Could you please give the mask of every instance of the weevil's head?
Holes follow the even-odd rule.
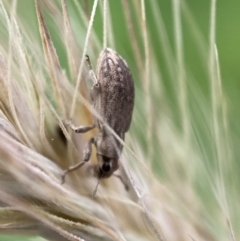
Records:
[[[96,178],[97,176],[98,181],[95,189],[93,193],[93,197],[96,195],[98,187],[99,184],[101,179],[110,177],[118,168],[118,161],[117,159],[113,159],[100,154],[97,154],[98,163],[99,164],[94,167],[94,174]]]
[[[98,164],[95,168],[95,175],[98,179],[107,178],[111,176],[118,168],[118,160],[116,159],[110,158],[106,156],[98,154],[97,153]]]
[[[119,178],[124,185],[126,190],[128,190],[128,186],[121,176],[119,175],[114,174],[114,173],[119,167],[118,162],[122,149],[122,145],[114,140],[113,139],[113,138],[108,136],[103,138],[100,134],[95,140],[96,150],[97,148],[97,153],[98,165],[95,166],[94,171],[94,175],[98,178],[98,182],[95,189],[93,193],[93,197],[95,196],[101,179],[106,178],[107,178],[113,175]]]
[[[122,149],[119,145],[112,137],[108,137],[102,138],[102,136],[98,136],[96,140],[96,144],[97,154],[98,164],[95,171],[95,174],[99,179],[106,178],[110,177],[118,168],[118,160]]]

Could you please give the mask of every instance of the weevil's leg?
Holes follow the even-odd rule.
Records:
[[[66,121],[64,121],[64,125],[67,126],[69,126],[74,132],[79,133],[85,133],[93,129],[94,127],[95,129],[95,124],[93,124],[89,126],[81,126],[77,127],[72,124],[70,120]]]
[[[86,55],[85,58],[90,70],[92,70],[92,66],[89,55]]]
[[[92,82],[93,80],[94,85],[98,84],[98,81],[94,72],[92,68],[91,62],[89,57],[90,56],[86,55],[86,61],[88,65],[90,70],[89,72]]]
[[[95,138],[91,138],[87,143],[85,146],[84,150],[83,161],[74,166],[70,167],[66,170],[64,172],[62,175],[62,185],[65,181],[65,178],[68,173],[71,172],[72,172],[82,167],[85,163],[89,161],[91,156],[92,150],[92,144],[96,143],[95,142]]]
[[[94,124],[89,126],[82,126],[76,127],[72,124],[70,124],[70,128],[76,133],[85,133],[93,129],[94,127],[95,129],[95,125]]]

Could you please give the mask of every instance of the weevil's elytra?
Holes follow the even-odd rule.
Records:
[[[107,48],[101,52],[98,60],[97,67],[97,78],[99,82],[100,88],[100,103],[96,103],[97,105],[96,107],[105,122],[121,137],[124,133],[128,131],[131,121],[134,102],[134,88],[132,76],[130,71],[126,63],[116,52],[111,49]],[[101,102],[101,106],[99,109],[97,108]]]
[[[76,127],[70,125],[73,130],[78,133],[84,133],[96,127],[98,128],[99,133],[95,138],[91,138],[85,147],[84,152],[83,162],[66,170],[63,175],[63,181],[67,173],[75,170],[81,166],[90,159],[93,144],[95,145],[97,152],[98,165],[95,169],[95,173],[99,180],[103,178],[110,177],[118,168],[118,161],[122,151],[122,146],[106,128],[106,124],[111,127],[122,140],[124,140],[125,134],[129,129],[131,122],[134,103],[134,85],[131,73],[125,60],[113,50],[108,47],[101,52],[97,62],[96,78],[92,72],[90,60],[88,55],[86,59],[90,68],[90,73],[94,83],[91,92],[91,96],[94,108],[101,117],[102,121],[95,116],[93,125],[85,127],[84,126]],[[121,179],[123,181],[121,177],[117,175],[114,175]]]

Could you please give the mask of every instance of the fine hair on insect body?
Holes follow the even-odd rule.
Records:
[[[124,141],[126,132],[128,131],[131,123],[134,104],[134,85],[132,75],[125,60],[113,50],[109,48],[105,48],[100,54],[97,63],[96,77],[93,71],[89,56],[86,56],[86,60],[90,69],[89,73],[93,83],[91,91],[91,99],[95,110],[101,118],[101,120],[94,115],[94,120],[92,125],[75,127],[71,122],[65,122],[65,125],[69,125],[72,130],[77,133],[85,133],[96,127],[100,131],[96,137],[92,137],[86,144],[84,148],[83,161],[65,170],[62,176],[62,183],[64,183],[67,173],[77,170],[90,160],[92,149],[92,145],[96,146],[98,164],[94,168],[94,175],[98,178],[98,182],[94,192],[93,197],[96,194],[98,185],[101,179],[109,177],[113,175],[119,178],[127,189],[129,188],[122,177],[113,173],[119,168],[119,159],[122,152],[123,146],[109,131],[107,125]]]

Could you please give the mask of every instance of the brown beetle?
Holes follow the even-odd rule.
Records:
[[[96,146],[97,154],[98,164],[95,168],[95,174],[99,181],[103,178],[109,178],[118,168],[118,161],[122,151],[123,147],[115,137],[107,130],[106,125],[110,126],[123,141],[124,137],[130,126],[134,104],[134,85],[131,73],[124,59],[113,50],[109,48],[105,48],[100,54],[98,59],[96,77],[93,73],[89,57],[86,55],[86,59],[90,68],[90,74],[94,84],[91,90],[91,96],[94,108],[101,117],[101,121],[96,117],[94,115],[94,121],[93,125],[76,127],[70,124],[70,127],[77,133],[84,133],[96,127],[98,128],[99,133],[96,137],[92,137],[85,146],[84,151],[83,161],[75,166],[69,168],[63,173],[62,182],[64,182],[66,174],[79,168],[90,159],[92,151],[92,144]],[[127,186],[119,175],[114,175],[120,178],[127,189]],[[96,194],[97,186],[93,194],[94,196]]]

